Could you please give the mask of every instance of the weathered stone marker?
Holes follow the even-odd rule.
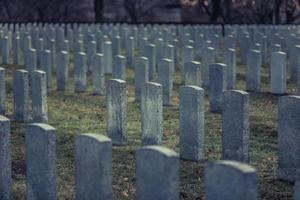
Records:
[[[34,124],[29,124],[26,129],[26,182],[27,200],[44,199],[56,199],[56,132],[54,128],[46,124],[36,123]]]
[[[13,60],[13,64],[17,65],[21,64],[21,56],[20,41],[20,37],[16,35],[15,35],[13,39],[12,40],[12,44]]]
[[[87,80],[86,75],[87,77],[87,61],[86,54],[82,52],[78,52],[75,57],[74,68],[74,72],[75,88],[75,92],[85,92],[87,88],[86,84]]]
[[[225,63],[227,67],[226,71],[227,81],[227,89],[233,89],[235,88],[236,78],[236,53],[235,49],[226,49],[224,55],[224,63]]]
[[[149,69],[149,63],[147,58],[143,57],[141,57],[138,62],[138,65],[135,66],[135,101],[140,101],[141,97],[141,90],[142,84],[149,81],[149,72],[148,67]]]
[[[210,107],[210,111],[214,113],[220,113],[222,110],[222,94],[223,92],[226,88],[226,84],[225,71],[227,66],[226,65],[221,63],[216,63],[218,64],[213,64],[209,66],[209,97]]]
[[[41,52],[41,69],[46,72],[47,80],[47,86],[49,89],[52,85],[52,64],[51,51],[47,50],[45,50]]]
[[[106,74],[111,74],[112,72],[112,43],[109,41],[105,41],[103,45],[103,52],[104,56],[105,70]]]
[[[112,79],[108,81],[107,86],[107,111],[108,115],[107,122],[107,134],[111,139],[113,144],[116,145],[126,145],[127,143],[127,122],[126,89],[126,82],[122,80],[118,79]]]
[[[210,67],[214,62],[215,64],[215,60],[216,54],[215,49],[212,47],[208,47],[204,49],[202,60],[203,65],[202,76],[203,83],[205,86],[209,86],[209,75]]]
[[[8,64],[9,62],[10,55],[9,54],[9,40],[8,36],[3,36],[5,37],[1,38],[1,48],[2,60],[2,64]]]
[[[6,86],[5,73],[5,69],[1,67],[0,68],[0,114],[3,115],[6,113]]]
[[[198,62],[194,61],[190,61],[190,62],[185,63],[184,72],[184,76],[185,76],[184,80],[184,84],[187,85],[192,85],[200,87],[202,86],[201,68],[201,64]]]
[[[300,157],[298,156],[300,153],[299,145],[300,139],[300,121],[298,116],[300,115],[300,97],[296,96],[284,96],[280,97],[278,107],[278,147],[279,151],[278,160],[278,175],[280,179],[293,182],[298,177],[298,173],[300,170]]]
[[[234,160],[242,162],[249,162],[249,94],[245,92],[236,90],[229,90],[223,92],[222,120],[222,160]]]
[[[112,78],[115,79],[120,79],[126,81],[126,58],[124,56],[120,55],[118,55],[114,56],[114,57],[112,69]]]
[[[271,77],[270,81],[271,87],[271,93],[276,94],[285,94],[287,90],[286,75],[286,61],[287,57],[286,53],[282,52],[274,52],[272,53],[271,62]]]
[[[28,72],[25,70],[18,70],[14,72],[13,77],[13,90],[14,110],[14,119],[18,122],[27,122],[29,118],[28,114],[29,98],[29,89]]]
[[[37,53],[35,49],[29,49],[26,51],[25,58],[25,65],[27,70],[29,74],[29,78],[31,78],[31,75],[33,71],[37,69]]]
[[[149,63],[149,79],[151,82],[154,78],[156,72],[156,68],[157,64],[156,57],[156,46],[153,44],[147,44],[145,48],[145,52],[144,55],[147,59],[148,57]]]
[[[3,200],[10,200],[11,198],[12,187],[11,156],[11,141],[10,124],[10,120],[4,116],[0,116],[0,168],[0,199]]]
[[[162,125],[163,117],[162,113],[163,113],[162,90],[162,85],[157,83],[149,82],[148,83],[144,83],[142,87],[141,100],[141,117],[142,141],[142,145],[157,145],[161,144],[162,140]]]
[[[165,59],[161,60],[158,66],[158,79],[163,88],[163,105],[167,106],[171,106],[172,105],[172,101],[173,83],[172,65],[172,61],[168,59]]]
[[[204,159],[204,91],[202,88],[195,86],[181,86],[180,91],[180,103],[179,107],[180,115],[180,157],[184,159],[195,161],[200,161],[198,160]]]
[[[59,91],[63,91],[67,90],[69,86],[68,82],[69,76],[69,56],[67,52],[63,51],[62,51],[58,53],[57,58],[57,75],[56,73],[57,79],[57,90]],[[52,53],[53,55],[53,52]]]
[[[38,123],[46,123],[48,120],[48,115],[47,96],[47,89],[46,78],[46,74],[44,71],[36,70],[32,72],[32,106],[33,118],[33,122]]]
[[[181,74],[182,82],[183,84],[185,80],[183,79],[185,78],[184,74],[185,70],[184,71],[185,63],[195,60],[194,59],[194,48],[191,46],[185,46],[183,50],[183,54],[181,66]],[[174,71],[173,69],[173,65],[171,65],[172,67],[172,72]],[[171,60],[171,63],[175,62]]]
[[[300,45],[294,45],[291,50],[290,55],[289,53],[290,60],[289,58],[290,64],[290,80],[293,81],[297,81],[298,68],[300,67],[300,61],[299,63],[300,59],[299,60],[300,52]]]
[[[247,61],[246,78],[246,90],[250,91],[259,92],[261,87],[261,75],[262,57],[261,52],[256,50],[250,50],[248,53]]]
[[[103,135],[99,134],[84,134],[76,136],[75,142],[75,162],[76,196],[76,200],[106,199],[112,199],[112,147],[111,140],[107,137]]]
[[[217,161],[215,162],[209,162],[205,168],[205,177],[204,181],[205,193],[205,199],[208,200],[256,200],[258,195],[257,194],[257,177],[255,169],[249,165],[234,161]]]
[[[92,74],[93,90],[93,94],[105,95],[105,70],[104,63],[103,54],[96,54],[94,60],[94,62],[92,66]]]
[[[179,200],[179,159],[177,153],[167,148],[160,146],[147,146],[137,150],[136,154],[137,164],[137,169],[136,173],[137,181],[137,199],[142,200],[164,199],[165,200]]]

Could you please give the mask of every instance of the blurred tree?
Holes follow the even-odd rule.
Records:
[[[94,0],[95,17],[95,20],[98,22],[102,20],[103,18],[103,0]]]
[[[143,21],[150,20],[155,18],[155,14],[154,9],[158,7],[160,5],[161,1],[157,0],[150,0],[152,1],[146,0],[124,0],[124,6],[127,13],[130,19],[128,20],[135,23]]]

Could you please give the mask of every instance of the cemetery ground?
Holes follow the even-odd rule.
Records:
[[[48,92],[48,108],[49,124],[57,129],[57,181],[58,199],[74,199],[75,195],[74,184],[74,135],[81,133],[97,133],[106,134],[106,97],[92,95],[92,86],[90,77],[88,81],[89,88],[87,93],[74,93],[73,72],[70,72],[70,89],[66,92],[57,92],[54,79],[53,86]],[[262,80],[262,93],[250,93],[250,164],[257,168],[259,179],[259,199],[292,199],[293,188],[292,184],[277,180],[277,106],[278,96],[270,95],[269,81],[267,70],[264,66]],[[120,147],[113,146],[113,199],[134,199],[135,193],[135,152],[141,145],[140,103],[134,102],[134,73],[132,69],[127,69],[127,105],[128,145]],[[206,160],[200,162],[180,161],[180,193],[181,199],[204,199],[203,180],[203,168],[208,161],[221,159],[221,114],[213,114],[208,111],[208,104],[207,91],[205,88],[205,144],[206,148],[205,152]],[[25,178],[26,174],[25,149],[25,125],[12,121],[12,151],[13,195],[13,199],[25,199]],[[180,74],[177,70],[175,80],[173,94],[173,106],[163,108],[163,144],[179,153],[179,98],[178,93],[181,83]],[[2,67],[6,68],[8,117],[12,119],[12,72],[23,67],[19,66],[8,65]],[[239,64],[238,68],[236,89],[245,90],[245,67]],[[288,94],[295,94],[295,85],[289,83]],[[107,75],[106,79],[111,78]]]

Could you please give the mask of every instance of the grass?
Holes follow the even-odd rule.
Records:
[[[49,124],[57,129],[57,181],[58,199],[74,199],[75,194],[74,187],[74,137],[81,133],[97,133],[106,134],[106,102],[105,97],[91,95],[92,88],[90,78],[88,82],[88,93],[74,93],[72,73],[70,73],[70,90],[66,92],[55,92],[55,83],[48,93]],[[258,171],[259,183],[259,199],[275,200],[280,199],[292,199],[293,188],[292,184],[277,180],[277,133],[276,129],[277,119],[277,104],[278,96],[269,94],[269,81],[265,67],[263,73],[261,93],[251,93],[250,117],[251,139],[250,147],[251,163]],[[133,71],[129,68],[127,72],[128,94],[128,125],[129,145],[124,147],[113,147],[113,199],[135,199],[135,150],[141,146],[140,137],[141,132],[140,117],[140,104],[134,102]],[[206,160],[198,163],[186,161],[180,161],[180,193],[181,199],[204,199],[203,182],[203,168],[208,160],[215,160],[220,158],[221,150],[221,119],[219,114],[213,114],[208,112],[208,99],[206,94],[205,103],[205,130]],[[25,199],[26,186],[25,181],[26,171],[24,134],[24,124],[12,122],[12,141],[13,199]],[[176,72],[174,88],[173,107],[164,107],[163,114],[164,121],[163,126],[163,133],[164,145],[178,152],[179,120],[178,106],[179,102],[178,92],[180,84],[179,72]],[[6,67],[8,116],[12,120],[12,72],[22,66],[7,65]],[[237,89],[245,90],[245,66],[239,65],[237,79]],[[289,94],[295,94],[295,84],[289,84]]]

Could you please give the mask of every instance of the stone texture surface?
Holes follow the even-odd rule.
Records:
[[[33,118],[33,122],[38,123],[46,123],[48,120],[48,112],[47,95],[47,91],[46,74],[44,71],[36,70],[32,72],[32,108]]]
[[[173,79],[172,68],[172,64],[171,60],[167,59],[162,59],[158,66],[158,82],[162,85],[163,89],[163,105],[168,106],[169,106],[173,105],[172,101],[173,87]]]
[[[287,63],[286,62],[287,57],[286,53],[282,52],[274,52],[272,53],[271,62],[271,74],[270,81],[271,87],[271,93],[276,94],[285,94],[287,90],[287,86],[286,71]]]
[[[75,88],[75,92],[86,92],[87,88],[87,58],[85,53],[81,52],[80,52],[75,55],[74,68],[74,74]]]
[[[141,118],[142,140],[142,145],[158,145],[162,143],[162,131],[163,113],[162,90],[162,85],[157,83],[149,82],[148,83],[144,83],[142,87],[141,104]]]
[[[140,101],[141,99],[141,90],[142,84],[149,81],[149,63],[148,58],[142,57],[141,56],[138,60],[138,65],[135,66],[135,101]]]
[[[111,139],[113,144],[116,145],[126,145],[127,143],[127,113],[126,90],[126,82],[122,80],[118,79],[112,79],[108,81],[107,86],[107,112],[108,116],[107,121],[107,134]]]
[[[67,52],[63,51],[61,52],[59,52],[56,59],[58,60],[56,61],[57,65],[56,67],[57,73],[57,90],[59,91],[63,91],[68,90],[69,86],[68,82],[69,76],[69,56]]]
[[[29,87],[28,72],[24,70],[18,70],[14,72],[13,77],[13,90],[14,110],[14,119],[18,122],[27,122],[29,119],[28,109],[29,105]]]
[[[0,115],[0,167],[0,199],[3,200],[10,200],[11,198],[12,186],[12,171],[11,160],[12,162],[11,155],[11,140],[10,125],[10,121],[9,119],[5,117]]]
[[[5,69],[1,67],[0,68],[0,114],[3,115],[5,114],[7,109],[6,106],[6,84],[5,73]]]
[[[33,124],[29,124],[26,129],[26,168],[26,191],[28,200],[43,199],[47,200],[56,199],[56,130],[49,125],[40,123]]]
[[[234,161],[217,161],[215,162],[210,162],[206,165],[205,170],[205,177],[204,181],[205,193],[205,199],[210,200],[257,200],[257,179],[256,170],[252,167],[246,164],[241,163]]]
[[[137,169],[136,173],[137,181],[137,199],[142,200],[164,199],[165,200],[179,200],[179,159],[177,153],[171,150],[161,146],[147,146],[137,150],[136,155]]]
[[[225,71],[227,66],[225,64],[219,63],[217,64],[213,64],[209,66],[209,97],[210,107],[210,111],[214,113],[220,113],[222,110],[222,94],[223,92],[226,88],[226,82]]]
[[[261,74],[262,60],[262,56],[260,51],[254,50],[252,50],[248,52],[246,72],[246,90],[250,91],[259,92],[261,88]]]
[[[223,92],[222,118],[222,156],[221,156],[223,160],[234,160],[242,162],[249,162],[249,145],[250,141],[249,136],[249,94],[245,92],[236,90],[229,90]]]
[[[187,85],[192,85],[200,87],[202,86],[201,68],[201,64],[200,63],[195,61],[193,61],[185,63],[184,72],[184,76],[185,76],[184,80],[184,84]]]
[[[107,137],[103,135],[99,134],[83,134],[81,135],[77,135],[75,141],[75,162],[76,196],[76,200],[106,199],[112,199],[112,147],[111,140]]]
[[[278,154],[279,152],[278,159],[278,175],[280,179],[288,181],[294,182],[298,176],[298,173],[300,169],[300,157],[298,156],[300,152],[299,146],[300,140],[300,122],[299,118],[300,114],[300,97],[296,96],[283,96],[285,97],[280,97],[278,107]]]
[[[104,63],[103,54],[96,54],[94,60],[94,62],[92,66],[92,76],[93,90],[93,94],[105,95],[105,70]]]
[[[204,133],[205,135],[204,128],[204,91],[202,88],[195,86],[181,86],[180,91],[180,103],[179,107],[180,115],[180,157],[184,159],[195,161],[200,161],[198,160],[204,159]]]

